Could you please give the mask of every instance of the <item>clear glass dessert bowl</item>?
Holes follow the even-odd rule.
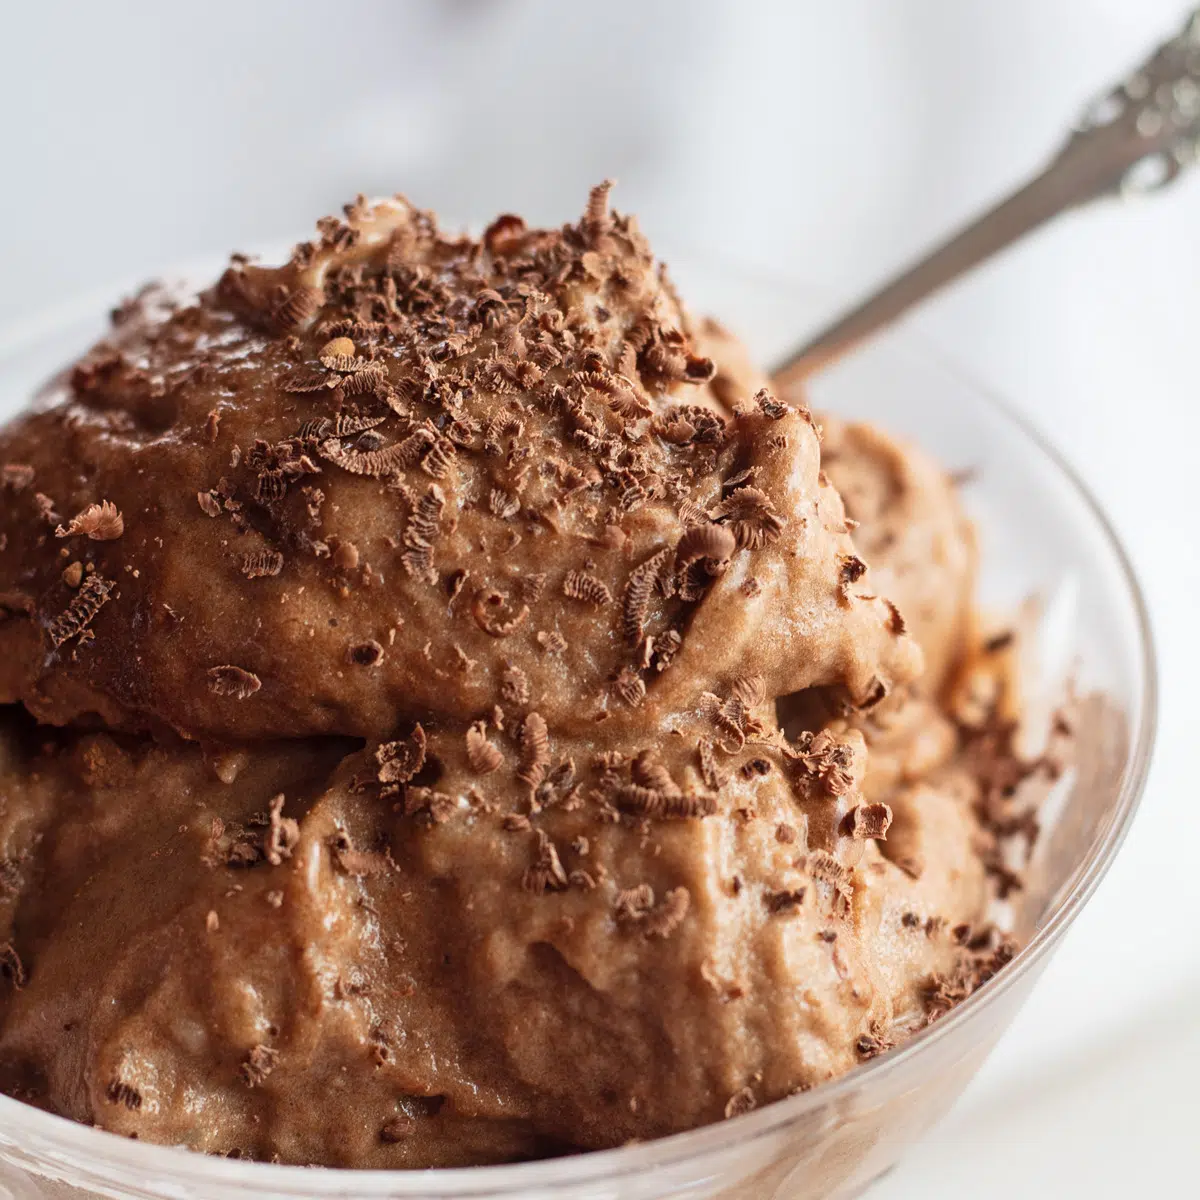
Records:
[[[949,1108],[1008,1026],[1061,939],[1112,863],[1132,820],[1145,779],[1155,728],[1155,670],[1146,612],[1127,559],[1100,510],[1070,469],[1021,419],[901,334],[881,338],[813,383],[813,407],[873,422],[924,447],[951,469],[964,471],[963,498],[980,531],[980,598],[985,609],[1012,610],[1030,595],[1042,600],[1038,658],[1044,680],[1071,679],[1079,692],[1103,694],[1108,703],[1079,735],[1078,761],[1061,782],[1012,919],[1023,948],[1011,964],[962,1004],[896,1049],[821,1087],[728,1121],[651,1143],[533,1163],[433,1172],[365,1172],[289,1167],[223,1159],[127,1140],[64,1120],[0,1095],[0,1200],[79,1197],[347,1197],[638,1200],[673,1197],[737,1200],[808,1200],[859,1195]],[[810,290],[777,280],[760,280],[674,259],[672,271],[695,310],[712,313],[744,338],[759,361],[769,362],[829,310]],[[107,295],[73,305],[0,336],[0,420],[25,404],[37,385],[90,344],[102,327]],[[187,276],[212,279],[217,271],[210,265]]]

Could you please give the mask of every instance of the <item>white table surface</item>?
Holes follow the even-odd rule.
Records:
[[[128,1],[93,6],[46,0],[5,13],[6,184],[0,191],[0,329],[59,298],[169,263],[285,235],[357,191],[407,190],[417,202],[474,217],[512,208],[552,222],[577,214],[588,184],[618,175],[617,204],[640,212],[649,233],[755,269],[805,275],[847,300],[1040,164],[1085,96],[1135,62],[1148,45],[1183,18],[1180,0],[690,0],[609,0],[599,21],[593,8],[525,0],[350,0],[337,6],[340,53],[330,53],[329,6],[303,0],[209,1],[198,19],[194,7]],[[1016,1168],[1026,1196],[1187,1195],[1199,1105],[1191,1078],[1200,1064],[1200,870],[1189,860],[1200,844],[1200,802],[1192,758],[1200,738],[1200,549],[1200,404],[1200,175],[1135,208],[1113,205],[1066,220],[921,310],[914,323],[986,385],[1017,403],[1069,456],[1113,517],[1145,582],[1162,657],[1161,738],[1143,811],[1122,855],[983,1075],[945,1125],[875,1192],[878,1197],[1011,1194]]]

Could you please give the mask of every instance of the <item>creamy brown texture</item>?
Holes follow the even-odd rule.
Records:
[[[872,431],[829,425],[824,441],[805,406],[776,400],[723,330],[690,322],[630,220],[611,215],[600,187],[580,225],[545,233],[501,217],[479,241],[447,239],[405,202],[354,206],[279,270],[235,264],[219,286],[190,303],[150,291],[121,313],[112,336],[0,435],[0,740],[0,1087],[59,1113],[150,1140],[286,1162],[411,1167],[513,1160],[654,1137],[721,1119],[819,1083],[886,1049],[987,979],[1005,957],[986,921],[997,874],[979,743],[942,709],[943,684],[966,651],[974,553],[970,530],[941,472]]]
[[[843,586],[842,571],[854,552],[832,489],[818,485],[819,443],[808,412],[771,401],[769,416],[748,392],[713,387],[714,363],[693,353],[682,313],[633,225],[609,216],[600,196],[596,216],[559,236],[498,223],[482,243],[441,238],[426,217],[399,203],[365,211],[281,271],[235,267],[215,292],[185,307],[148,294],[124,313],[111,338],[0,439],[0,463],[33,470],[32,482],[5,492],[0,589],[11,618],[0,623],[0,701],[18,701],[55,724],[97,712],[110,724],[173,728],[189,738],[239,739],[331,733],[385,737],[403,713],[429,712],[469,722],[495,702],[505,669],[519,668],[554,728],[642,725],[636,696],[644,685],[690,702],[691,681],[759,671],[770,696],[839,678],[858,699],[917,673],[915,647],[889,630],[885,603]],[[257,331],[236,313],[261,314],[321,278],[325,304],[286,337]],[[124,534],[112,541],[54,537],[57,524],[103,500],[124,514]],[[64,617],[81,595],[60,577],[74,559],[104,585],[83,646]],[[689,578],[674,572],[690,522],[712,529],[711,515],[736,544],[718,538],[719,561],[695,553]],[[664,637],[686,624],[685,669],[663,674],[647,663]],[[651,585],[641,607],[627,602],[636,571]],[[729,562],[715,584],[704,562]]]
[[[972,614],[976,551],[974,533],[956,497],[954,484],[944,469],[916,447],[905,446],[871,425],[848,423],[822,413],[823,440],[821,465],[843,499],[847,516],[859,524],[854,536],[857,549],[872,566],[874,586],[897,606],[924,655],[924,669],[917,687],[926,695],[936,696],[946,683],[967,642]]]
[[[3,850],[15,862],[38,823],[37,884],[17,909],[14,932],[30,977],[9,999],[0,1037],[7,1087],[77,1118],[143,1137],[217,1152],[356,1165],[457,1164],[622,1142],[719,1119],[737,1095],[760,1103],[839,1074],[893,1035],[894,1022],[921,1023],[923,983],[935,972],[951,972],[962,950],[949,927],[925,928],[945,910],[982,917],[983,877],[956,827],[946,844],[975,876],[964,880],[947,853],[915,884],[861,839],[842,839],[837,856],[811,848],[829,842],[828,825],[860,807],[861,742],[849,741],[845,792],[831,796],[815,767],[764,744],[721,759],[728,776],[718,813],[704,819],[618,820],[626,794],[614,789],[614,814],[599,821],[588,795],[610,772],[584,765],[566,797],[544,789],[546,808],[531,821],[509,780],[480,785],[461,742],[432,743],[445,768],[437,788],[467,803],[439,822],[413,820],[354,781],[378,774],[373,754],[348,756],[335,741],[261,747],[225,785],[198,749],[162,749],[90,734],[65,736],[50,755],[10,750],[5,810],[24,814]],[[658,764],[687,785],[696,749],[689,738],[669,738]],[[283,792],[282,819],[300,822],[271,865],[270,800]],[[398,1117],[412,1120],[395,1142],[383,1130]],[[632,783],[633,763],[610,773]]]

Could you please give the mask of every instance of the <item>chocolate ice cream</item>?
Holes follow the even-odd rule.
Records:
[[[278,268],[235,260],[217,285],[193,297],[150,288],[116,313],[113,331],[0,436],[0,1087],[37,1105],[130,1136],[223,1154],[324,1165],[418,1167],[505,1161],[619,1144],[693,1128],[819,1084],[888,1049],[991,976],[1010,952],[988,921],[997,878],[979,742],[944,700],[972,646],[973,539],[952,487],[935,467],[871,430],[837,425],[773,394],[728,333],[688,316],[632,220],[611,213],[602,185],[578,225],[543,232],[502,216],[477,240],[447,236],[405,201],[357,202]]]

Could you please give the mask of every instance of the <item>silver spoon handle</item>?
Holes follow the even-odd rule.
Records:
[[[1178,36],[1163,45],[1133,74],[1088,106],[1058,154],[1040,174],[1003,200],[776,365],[773,376],[781,389],[823,368],[924,299],[1059,214],[1105,196],[1150,193],[1163,188],[1200,157],[1200,10],[1195,10]]]

